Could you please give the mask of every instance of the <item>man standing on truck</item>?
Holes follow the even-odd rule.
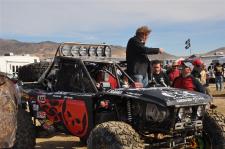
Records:
[[[147,56],[147,54],[156,54],[164,52],[162,48],[150,48],[145,46],[145,44],[151,31],[147,26],[142,26],[136,30],[136,35],[133,37],[129,39],[127,46],[126,53],[127,69],[128,73],[134,80],[135,81],[143,83],[143,85],[145,88],[148,84],[148,74],[149,60]]]

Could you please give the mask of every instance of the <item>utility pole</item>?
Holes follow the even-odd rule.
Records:
[[[190,49],[190,55],[191,57],[191,49],[190,46],[191,48],[191,44],[190,41],[191,43],[190,38],[188,38],[185,42],[185,49]]]

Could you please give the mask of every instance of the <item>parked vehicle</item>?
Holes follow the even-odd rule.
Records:
[[[126,148],[141,149],[145,147],[152,148],[212,148],[221,149],[225,148],[225,142],[224,117],[210,110],[207,105],[211,102],[211,97],[205,94],[196,92],[166,87],[162,87],[142,88],[141,84],[134,82],[125,71],[126,67],[126,62],[110,57],[110,46],[102,44],[90,44],[62,43],[59,47],[53,62],[43,74],[40,78],[38,82],[31,83],[23,85],[23,100],[27,101],[30,113],[35,120],[40,122],[41,126],[47,131],[52,132],[61,131],[79,137],[82,141],[87,142],[88,149],[105,149],[109,148],[114,149]]]
[[[224,68],[225,66],[225,56],[220,58],[219,57],[218,62],[222,65],[223,65]]]
[[[18,76],[18,72],[19,68],[23,66],[28,64],[40,62],[39,57],[32,56],[28,55],[15,55],[12,53],[7,53],[5,54],[3,55],[5,56],[0,56],[0,72],[2,72],[6,73],[6,74],[11,76],[16,77]]]

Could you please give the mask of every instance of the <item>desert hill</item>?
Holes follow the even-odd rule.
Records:
[[[211,51],[204,54],[203,53],[204,56],[209,55],[216,55],[217,53],[224,54],[225,56],[225,47],[222,47]]]
[[[8,40],[0,39],[0,55],[11,52],[17,55],[26,54],[34,55],[42,58],[51,57],[54,55],[55,51],[59,44],[54,42],[46,41],[47,42],[33,43],[22,42],[15,40]]]
[[[53,57],[57,48],[59,45],[59,43],[48,41],[47,41],[36,43],[21,42],[16,40],[10,40],[0,39],[0,55],[5,55],[3,54],[11,52],[17,55],[26,54],[28,54],[40,57],[42,59],[46,58]],[[126,53],[125,54],[126,48],[121,46],[111,45],[112,50],[112,54],[117,57],[125,57]],[[165,53],[161,55],[157,55],[152,57],[150,56],[151,59],[165,59],[170,58],[175,56]]]
[[[45,41],[37,43],[25,42],[18,41],[16,40],[12,40],[0,39],[0,55],[11,52],[17,55],[26,54],[34,55],[39,57],[42,59],[46,58],[53,57],[59,44],[59,43],[54,42],[50,41]],[[119,57],[125,57],[125,54],[126,48],[121,46],[111,45],[113,55]],[[151,59],[176,59],[177,57],[173,55],[166,53],[162,53],[164,54],[152,55],[148,57]],[[204,54],[202,55],[214,55],[212,54],[219,52],[223,52],[225,55],[225,47],[222,47]]]

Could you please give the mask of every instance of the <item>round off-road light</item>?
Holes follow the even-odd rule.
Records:
[[[80,52],[80,56],[87,56],[88,55],[87,50],[85,47],[80,47],[79,54]]]
[[[202,117],[204,113],[204,107],[202,106],[198,106],[197,111],[197,115],[198,117]]]
[[[99,46],[96,51],[98,57],[99,55],[100,57],[103,56],[103,47]]]
[[[90,47],[89,50],[89,56],[96,56],[96,48],[94,47]]]
[[[178,114],[178,116],[180,120],[184,119],[186,114],[185,113],[185,109],[184,108],[180,108]]]
[[[71,46],[67,45],[64,45],[61,50],[61,51],[64,57],[65,56],[71,56]]]
[[[110,57],[111,55],[111,49],[107,46],[105,49],[105,55],[106,57]]]
[[[71,54],[74,56],[79,56],[79,47],[77,46],[73,46],[71,50]]]

